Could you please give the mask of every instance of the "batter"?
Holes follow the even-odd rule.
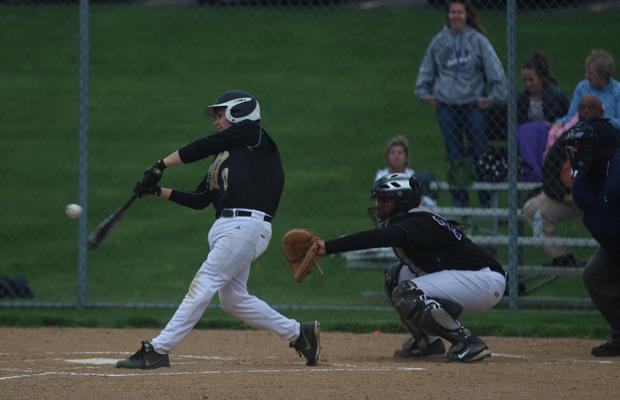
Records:
[[[217,292],[222,309],[253,327],[274,332],[282,339],[290,342],[290,346],[306,358],[308,365],[314,365],[319,361],[320,343],[320,326],[318,321],[303,323],[283,316],[263,301],[248,293],[247,286],[251,263],[266,250],[272,235],[271,223],[276,214],[284,183],[284,172],[277,145],[260,125],[260,105],[255,97],[243,91],[233,90],[222,93],[213,105],[207,106],[205,113],[218,132],[184,146],[156,163],[144,173],[142,180],[136,184],[134,191],[141,198],[147,195],[158,196],[183,206],[201,210],[213,203],[217,218],[208,235],[210,251],[195,276],[183,301],[164,329],[150,341],[143,341],[141,347],[134,355],[117,363],[117,368],[133,368],[150,369],[170,366],[168,354],[176,347],[198,322]],[[194,191],[184,191],[160,187],[159,181],[164,170],[168,167],[195,162],[210,156],[214,158],[205,177]]]

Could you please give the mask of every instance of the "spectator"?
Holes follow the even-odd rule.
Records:
[[[552,147],[545,157],[542,177],[543,189],[540,194],[528,200],[523,207],[523,211],[532,228],[536,213],[540,213],[542,224],[542,232],[544,237],[556,237],[555,225],[563,221],[581,216],[581,212],[574,203],[570,192],[572,184],[571,170],[567,155],[564,149],[564,144],[562,138],[567,134],[565,133]],[[550,262],[542,265],[555,267],[570,266],[579,266],[580,264],[574,256],[563,246],[555,245],[543,246],[546,254],[552,258]],[[593,96],[584,96],[579,105],[579,118],[583,120],[600,118],[603,113],[602,105],[599,99]]]
[[[416,175],[415,171],[409,167],[409,145],[407,139],[402,135],[398,135],[389,140],[385,148],[385,156],[388,167],[378,170],[375,177],[375,181],[386,175],[396,173],[402,173],[410,177]],[[426,183],[425,194],[422,200],[422,205],[426,207],[436,207],[437,205],[436,201],[428,195],[429,191],[429,182]]]
[[[552,74],[549,60],[545,54],[535,52],[530,58],[526,60],[521,70],[522,79],[526,89],[518,94],[517,101],[517,120],[519,125],[517,132],[519,152],[520,156],[530,167],[524,175],[519,178],[524,181],[535,182],[542,180],[543,159],[550,126],[556,119],[564,115],[568,110],[569,100],[566,94],[558,88],[557,83]]]
[[[620,268],[620,189],[620,151],[618,147],[618,133],[607,119],[581,121],[567,133],[565,142],[571,165],[575,173],[572,194],[575,203],[584,214],[583,223],[600,245],[584,269],[583,276],[584,283],[593,303],[610,325],[611,333],[608,341],[591,349],[591,355],[598,357],[620,356]]]
[[[612,78],[614,71],[614,60],[612,55],[601,49],[594,49],[588,56],[585,61],[586,79],[578,83],[575,89],[567,114],[556,121],[556,124],[562,126],[569,122],[578,112],[578,105],[582,97],[586,95],[596,96],[600,99],[604,109],[604,115],[616,129],[620,128],[620,82]]]
[[[388,174],[397,173],[403,173],[409,176],[413,176],[416,172],[409,167],[409,145],[407,139],[402,135],[398,135],[389,140],[385,148],[385,158],[388,166],[386,168],[378,170],[376,174],[375,181]]]
[[[431,41],[420,66],[415,88],[415,93],[417,97],[435,107],[439,125],[443,135],[448,158],[452,165],[461,160],[473,157],[474,164],[485,151],[487,146],[486,118],[485,111],[491,104],[504,101],[507,94],[506,80],[502,66],[473,9],[465,0],[448,1],[447,8],[447,24]],[[468,193],[464,190],[452,191],[454,206],[465,207],[470,203]],[[480,205],[486,207],[490,206],[490,193],[482,191],[479,194]],[[469,151],[466,150],[463,134],[467,135]],[[490,89],[489,95],[485,92],[488,85]]]
[[[590,95],[586,95],[581,98],[578,108],[578,113],[565,124],[563,126],[557,125],[552,125],[549,131],[543,157],[545,157],[550,149],[555,143],[559,137],[575,125],[579,120],[581,115],[588,115],[591,117],[584,117],[580,119],[591,118],[595,115],[600,119],[604,114],[605,109],[601,101],[598,97]]]
[[[569,99],[565,92],[559,89],[556,81],[552,74],[550,64],[547,56],[543,53],[535,52],[530,58],[525,61],[521,70],[521,76],[526,90],[519,93],[517,99],[517,120],[519,125],[529,122],[542,122],[550,124],[567,113],[569,105]]]

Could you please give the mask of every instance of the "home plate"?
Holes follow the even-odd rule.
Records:
[[[115,365],[119,359],[103,358],[89,358],[87,359],[69,359],[65,360],[66,362],[78,364],[101,365]]]

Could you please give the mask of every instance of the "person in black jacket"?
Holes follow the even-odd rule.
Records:
[[[574,204],[571,194],[572,179],[571,175],[572,171],[564,146],[563,139],[567,135],[566,131],[555,143],[544,158],[542,181],[543,185],[541,193],[527,201],[523,207],[524,214],[533,228],[537,212],[542,220],[542,236],[547,237],[556,237],[556,231],[555,226],[562,221],[578,217],[582,214],[578,207]],[[547,245],[542,248],[547,255],[551,257],[551,261],[542,265],[555,267],[570,266],[579,266],[580,264],[566,247],[558,245]],[[584,96],[579,105],[579,116],[581,120],[599,118],[603,115],[603,109],[600,100],[593,96]]]
[[[490,309],[500,301],[504,293],[506,280],[504,271],[500,263],[481,247],[475,244],[454,225],[439,215],[420,207],[423,190],[416,178],[397,173],[380,178],[372,187],[371,196],[377,201],[376,214],[377,229],[346,235],[334,240],[319,241],[319,255],[374,248],[392,247],[401,262],[392,264],[386,271],[384,279],[384,290],[412,336],[393,355],[398,358],[432,356],[446,353],[447,361],[462,362],[478,361],[492,354],[485,343],[457,320],[462,311],[480,311]],[[441,339],[448,341],[451,345],[447,352]]]
[[[553,123],[556,119],[565,115],[568,110],[570,101],[566,93],[559,88],[556,81],[552,75],[550,64],[547,56],[536,51],[523,65],[521,71],[522,78],[525,86],[525,90],[518,93],[517,102],[517,121],[519,125],[528,122],[545,122],[549,124]]]
[[[271,221],[275,216],[284,184],[284,171],[277,145],[261,125],[259,103],[255,97],[244,91],[234,90],[222,93],[213,105],[206,107],[205,113],[218,132],[197,140],[175,151],[146,170],[141,181],[136,184],[134,192],[137,196],[154,195],[186,207],[201,210],[213,203],[217,219],[209,231],[208,240],[210,251],[195,276],[184,299],[167,325],[151,342],[143,341],[140,350],[128,358],[117,363],[117,368],[131,368],[150,369],[170,366],[168,355],[193,328],[207,308],[214,296],[218,293],[221,309],[239,318],[250,326],[274,332],[307,359],[308,366],[318,363],[320,346],[320,328],[318,320],[301,324],[280,314],[263,301],[248,293],[247,285],[251,263],[266,250],[272,235]],[[205,176],[194,192],[160,187],[158,183],[164,170],[168,167],[195,162],[211,155],[215,156]]]
[[[591,349],[591,354],[596,357],[620,357],[620,139],[620,133],[611,123],[609,119],[592,119],[578,122],[567,134],[565,140],[566,148],[574,174],[574,182],[572,188],[572,194],[575,204],[584,212],[582,222],[599,245],[585,267],[583,273],[583,281],[593,303],[610,326],[610,334],[607,341]]]

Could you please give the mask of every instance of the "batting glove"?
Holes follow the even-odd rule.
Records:
[[[143,186],[142,182],[137,182],[133,189],[134,194],[140,198],[147,195],[153,195],[160,196],[161,194],[161,186],[156,184],[152,185],[148,187]]]
[[[141,183],[143,187],[150,187],[156,185],[160,180],[166,167],[165,163],[161,160],[158,160],[156,163],[145,171]]]

